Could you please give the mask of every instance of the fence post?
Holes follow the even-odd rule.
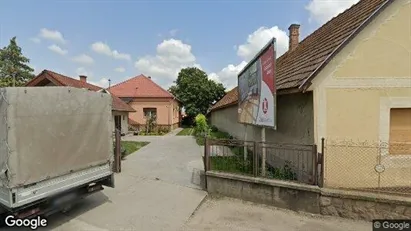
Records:
[[[205,172],[209,171],[210,169],[210,165],[209,148],[209,141],[207,137],[205,135],[204,142],[204,158]]]
[[[322,138],[321,141],[321,157],[319,161],[321,163],[319,163],[321,167],[321,169],[320,178],[318,183],[319,187],[323,187],[324,183],[324,172],[325,168],[324,164],[325,160],[324,162],[325,157],[324,159],[325,149],[325,138]]]
[[[318,185],[318,158],[317,145],[314,144],[312,147],[312,151],[313,165],[312,164],[313,168],[313,185]]]
[[[115,165],[116,171],[114,172],[120,173],[121,171],[121,135],[120,130],[116,129],[115,132]]]
[[[254,141],[253,144],[253,171],[254,177],[258,177],[258,161],[257,146],[257,142]]]

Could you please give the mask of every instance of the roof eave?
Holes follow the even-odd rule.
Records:
[[[137,112],[135,110],[125,109],[126,110],[120,109],[112,109],[112,111],[123,112]]]
[[[224,105],[214,108],[211,109],[208,114],[212,112],[213,112],[227,108],[233,106],[238,105],[238,100],[235,100],[237,101]]]
[[[392,0],[387,0],[365,20],[361,23],[359,27],[353,31],[353,33],[346,38],[325,60],[304,80],[302,84],[298,87],[301,92],[306,92],[308,88],[312,85],[313,80],[316,76],[331,60],[333,58],[350,42],[354,39],[356,35],[360,33],[374,18],[379,15],[379,13],[383,11],[389,4],[393,2]]]
[[[280,89],[277,91],[277,95],[283,95],[290,94],[301,93],[302,91],[297,87],[292,87],[294,88]],[[238,100],[234,101],[236,102],[232,102],[228,104],[216,107],[211,109],[209,113],[229,107],[233,106],[238,104]]]

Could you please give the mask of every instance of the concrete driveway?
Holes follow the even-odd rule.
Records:
[[[131,140],[148,141],[152,142],[137,152],[130,155],[122,163],[122,173],[116,175],[116,189],[106,188],[104,191],[91,196],[65,214],[58,214],[49,218],[50,226],[46,229],[66,231],[73,230],[179,230],[189,218],[206,196],[206,192],[199,190],[198,179],[193,179],[193,168],[196,172],[203,167],[201,156],[201,149],[196,144],[192,137],[179,137],[171,135],[159,137],[141,137],[137,136],[123,137],[123,140]]]

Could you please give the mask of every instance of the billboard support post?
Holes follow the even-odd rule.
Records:
[[[266,175],[266,149],[265,145],[266,137],[265,127],[262,127],[261,132],[261,136],[262,152],[262,156],[261,173],[264,178]]]

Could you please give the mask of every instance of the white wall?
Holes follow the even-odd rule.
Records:
[[[121,119],[121,133],[123,133],[127,134],[128,132],[128,112],[113,111],[112,114],[113,112],[112,124],[113,122],[113,129],[115,129],[115,116],[119,115],[119,116],[123,117]]]

